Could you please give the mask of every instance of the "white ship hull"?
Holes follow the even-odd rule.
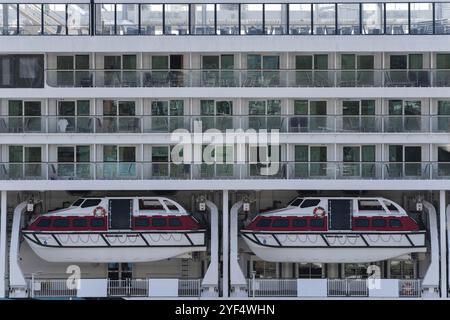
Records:
[[[242,235],[249,248],[260,258],[266,261],[277,262],[307,262],[330,263],[355,263],[372,262],[390,259],[414,252],[426,252],[425,239],[425,232],[393,233],[326,233],[288,233],[266,232],[242,231]]]
[[[172,258],[192,252],[206,250],[205,237],[205,230],[185,232],[115,232],[58,233],[30,232],[24,233],[25,239],[35,253],[41,258],[50,262],[94,262],[98,263],[119,262],[146,262],[157,261]]]

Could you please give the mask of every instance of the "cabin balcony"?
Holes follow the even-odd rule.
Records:
[[[370,297],[409,298],[420,298],[422,295],[422,283],[421,279],[353,279],[349,278],[343,279],[325,279],[248,279],[248,287],[249,297],[295,297],[308,298],[331,297],[336,297],[340,298],[349,297],[359,298]]]
[[[317,279],[247,279],[248,297],[254,298],[275,297],[312,298],[334,297],[339,298],[422,298],[422,279],[333,279],[329,278]],[[181,297],[198,298],[202,293],[201,279],[126,279],[122,280],[100,279],[80,279],[78,289],[74,281],[73,287],[68,285],[68,280],[51,278],[35,278],[28,279],[29,289],[29,298],[68,298],[105,297],[148,298]],[[88,285],[93,286],[87,291]]]
[[[29,298],[67,298],[100,297],[125,297],[129,298],[134,297],[188,297],[193,298],[200,297],[202,292],[201,279],[137,279],[133,278],[120,280],[115,280],[103,278],[93,279],[82,279],[78,280],[78,287],[76,279],[73,283],[66,279],[48,278],[32,278],[27,280],[29,287]]]
[[[170,133],[183,128],[189,132],[200,131],[204,132],[209,129],[215,129],[223,131],[235,129],[276,130],[282,133],[450,133],[450,115],[343,115],[226,115],[218,116],[196,115],[170,116],[144,115],[117,116],[113,115],[59,116],[53,115],[31,116],[0,116],[0,133],[66,133],[70,134],[101,133],[118,133],[122,134],[133,133]]]
[[[227,87],[250,88],[272,87],[289,88],[301,87],[332,88],[383,87],[450,87],[450,70],[442,69],[373,69],[369,70],[363,69],[354,69],[350,70],[338,69],[314,70],[282,69],[266,69],[262,70],[244,69],[192,69],[166,70],[162,69],[132,70],[125,69],[109,70],[90,69],[74,70],[46,69],[46,82],[48,86],[58,88],[68,87],[123,88],[136,87],[140,88],[203,87]]]
[[[296,162],[292,161],[259,163],[235,163],[231,164],[221,163],[196,163],[178,164],[167,162],[141,162],[39,162],[17,163],[0,163],[0,180],[217,180],[254,180],[258,179],[267,180],[276,179],[289,180],[435,180],[450,179],[450,163],[426,161],[420,162],[390,162],[384,161],[362,162],[340,162],[336,161],[320,162]],[[261,169],[273,167],[275,172],[267,172]]]

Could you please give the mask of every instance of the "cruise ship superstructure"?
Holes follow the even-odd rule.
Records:
[[[450,2],[442,1],[244,1],[78,0],[0,1],[0,298],[206,298],[227,297],[316,298],[449,298],[448,243],[450,172]]]

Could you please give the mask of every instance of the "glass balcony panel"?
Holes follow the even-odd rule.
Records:
[[[289,33],[294,35],[298,34],[303,35],[312,34],[312,17],[311,19],[312,5],[310,4],[289,4]]]
[[[385,25],[386,30],[386,34],[398,35],[409,34],[409,3],[386,3],[385,5],[386,27]]]
[[[410,3],[410,16],[411,22],[410,20],[411,27],[410,34],[416,35],[419,34],[433,34],[433,3]]]
[[[337,8],[338,12],[337,14],[338,18],[338,34],[345,35],[356,35],[360,34],[360,4],[355,3],[353,4],[337,4]]]
[[[141,4],[141,14],[140,33],[144,35],[163,35],[163,4]]]
[[[263,4],[241,4],[241,35],[259,35],[263,34]]]
[[[0,35],[16,35],[18,31],[18,27],[17,12],[18,9],[17,4],[0,4]]]
[[[42,34],[42,4],[19,4],[19,34],[24,35],[38,35]]]
[[[96,35],[112,35],[116,34],[115,21],[115,4],[96,4]]]
[[[69,35],[89,35],[90,31],[90,4],[67,4],[67,29]]]
[[[201,35],[212,35],[216,34],[215,25],[215,4],[193,4],[191,7],[192,12],[191,13],[192,28],[191,33]]]
[[[189,4],[165,4],[165,18],[164,16],[165,22],[165,35],[184,35],[189,34]]]
[[[362,34],[372,34],[376,35],[380,34],[384,34],[384,12],[383,3],[361,3],[362,13]]]
[[[281,35],[287,33],[287,5],[283,4],[264,4],[264,9],[265,13],[264,17],[265,25],[265,34],[274,35]]]
[[[320,35],[331,35],[336,34],[336,27],[335,23],[336,13],[336,8],[335,4],[331,3],[329,4],[313,4],[313,28],[314,26],[313,34]]]
[[[240,31],[239,30],[239,4],[216,4],[217,16],[217,34],[222,35],[238,35]]]
[[[66,35],[66,4],[43,4],[44,11],[43,15],[44,19],[44,35]]]
[[[433,178],[436,179],[450,179],[450,163],[448,162],[439,162],[433,164]]]
[[[116,28],[117,32],[116,33],[120,35],[139,35],[139,4],[116,4],[116,18],[117,24]]]
[[[450,34],[450,3],[442,3],[438,2],[434,4],[435,6],[435,34]]]

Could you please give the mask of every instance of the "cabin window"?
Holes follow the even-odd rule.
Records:
[[[81,206],[81,208],[91,207],[96,206],[101,203],[101,199],[88,199],[86,200],[85,200]]]
[[[74,219],[72,223],[74,227],[79,227],[79,228],[83,227],[87,227],[87,219],[81,218],[83,219]]]
[[[319,205],[320,201],[320,199],[307,199],[303,201],[300,207],[300,208],[304,208],[313,207]]]
[[[303,200],[302,198],[298,198],[294,199],[289,205],[292,206],[299,206]]]
[[[175,227],[182,226],[182,223],[180,219],[178,218],[169,218],[169,226],[173,226]]]
[[[402,222],[398,219],[391,219],[389,222],[389,226],[392,227],[396,228],[401,227],[402,227]]]
[[[164,218],[153,218],[152,221],[152,225],[156,227],[159,227],[166,226],[166,219]]]
[[[317,228],[325,226],[324,225],[324,221],[321,219],[311,219],[310,222],[310,227],[317,227]]]
[[[304,219],[297,219],[293,220],[293,226],[296,227],[306,227],[307,225],[307,221]]]
[[[359,211],[385,211],[379,202],[380,201],[375,200],[359,200],[358,203]]]
[[[73,206],[80,206],[81,204],[85,199],[79,199],[75,201],[72,205]]]
[[[384,219],[373,219],[372,224],[373,227],[386,227],[386,220]]]
[[[91,220],[91,227],[104,227],[105,224],[104,219],[99,218],[95,218]]]
[[[369,220],[367,219],[356,219],[354,222],[354,226],[357,227],[369,227]]]
[[[289,225],[289,220],[287,219],[276,219],[272,221],[272,227],[288,227]]]
[[[179,212],[179,211],[178,207],[174,204],[166,200],[165,202],[164,200],[164,202],[169,210],[172,211],[174,211]]]
[[[154,210],[165,211],[164,207],[162,205],[159,200],[139,200],[139,206],[140,210]]]
[[[392,203],[385,201],[384,202],[384,203],[390,212],[397,212],[399,211],[397,207]]]
[[[50,221],[51,223],[50,219],[44,218],[46,219],[40,219],[37,225],[37,226],[42,227],[49,227],[50,225]]]
[[[256,227],[269,227],[271,223],[271,220],[269,219],[261,219],[256,223]]]
[[[149,226],[149,222],[148,218],[144,217],[139,217],[141,218],[136,218],[135,222],[135,226],[140,227],[145,227]]]
[[[53,227],[68,227],[69,225],[69,220],[67,219],[55,219],[53,222]]]

